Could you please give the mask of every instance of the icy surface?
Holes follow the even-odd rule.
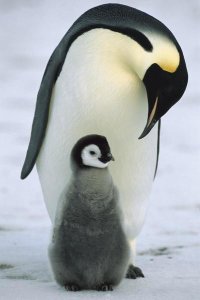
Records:
[[[121,2],[143,10],[163,21],[173,32],[183,48],[189,72],[190,79],[187,91],[181,101],[162,119],[161,152],[158,172],[151,197],[147,220],[138,240],[138,252],[137,265],[141,267],[146,279],[124,280],[114,292],[103,293],[97,292],[88,292],[68,293],[54,283],[48,266],[47,247],[50,234],[50,222],[43,202],[37,175],[35,171],[24,181],[19,180],[20,173],[28,143],[37,91],[49,56],[66,31],[75,19],[88,8],[106,2],[102,1],[52,1],[33,0],[5,1],[1,0],[0,5],[0,43],[1,47],[0,56],[0,108],[0,262],[0,299],[49,299],[98,299],[104,297],[108,299],[160,299],[196,300],[200,298],[200,186],[199,182],[200,176],[200,97],[199,72],[200,40],[196,38],[200,28],[200,1],[155,1],[142,0]]]

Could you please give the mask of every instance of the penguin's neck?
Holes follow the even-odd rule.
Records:
[[[125,73],[131,75],[136,74],[142,81],[147,70],[153,63],[157,63],[164,70],[171,72],[175,71],[179,63],[180,58],[176,47],[165,36],[158,36],[152,32],[143,32],[154,46],[153,51],[148,52],[144,49],[133,39],[123,34],[107,29],[96,28],[85,33],[78,37],[73,43],[73,52],[76,47],[77,53],[74,54],[83,58],[83,64],[87,55],[90,64],[86,63],[88,68],[93,68],[94,66],[99,64],[99,70],[104,69],[105,66],[105,72],[113,73],[117,73],[117,77],[120,79]],[[68,55],[70,55],[71,49],[70,47]],[[74,65],[77,62],[73,62]]]
[[[103,169],[95,168],[83,168],[76,173],[74,180],[75,188],[78,193],[79,197],[78,201],[82,201],[83,206],[87,209],[87,207],[95,211],[101,210],[106,208],[112,198],[113,192],[113,185],[111,176],[108,171],[107,168]]]
[[[151,63],[152,57],[135,41],[129,37],[123,34],[114,32],[114,31],[107,29],[93,29],[84,34],[80,36],[74,41],[73,46],[73,52],[75,47],[81,56],[79,44],[84,53],[83,58],[83,64],[86,57],[88,58],[90,63],[86,64],[88,69],[92,68],[96,65],[99,65],[99,72],[109,72],[113,76],[116,72],[119,79],[125,75],[123,74],[136,74],[142,80],[146,71]],[[70,54],[71,49],[69,49]]]
[[[97,194],[101,195],[105,194],[110,190],[110,186],[112,182],[112,179],[109,173],[107,168],[103,169],[97,168],[84,168],[76,172],[75,178],[76,176],[76,184],[77,188],[79,191],[84,193],[84,191],[90,194],[95,192]]]

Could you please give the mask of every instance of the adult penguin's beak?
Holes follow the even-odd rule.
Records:
[[[141,139],[145,137],[151,130],[155,125],[158,120],[155,116],[156,114],[158,103],[158,96],[155,101],[154,105],[152,109],[149,113],[149,114],[148,118],[147,123],[142,133],[139,137],[138,139]]]

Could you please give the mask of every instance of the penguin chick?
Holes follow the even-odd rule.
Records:
[[[110,151],[109,145],[105,137],[98,135],[87,135],[79,140],[72,149],[71,158],[72,177],[70,183],[61,195],[57,209],[53,232],[52,242],[49,246],[49,257],[56,282],[68,290],[76,291],[83,289],[93,289],[105,291],[113,289],[113,286],[118,285],[124,276],[127,270],[129,261],[129,245],[123,230],[121,214],[119,207],[118,192],[114,185],[110,174],[107,167],[110,161],[114,159]]]

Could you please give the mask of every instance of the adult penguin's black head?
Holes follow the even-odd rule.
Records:
[[[170,72],[162,69],[162,67],[155,63],[150,66],[147,70],[143,79],[144,84],[146,88],[148,100],[148,106],[149,108],[148,113],[148,117],[146,126],[139,138],[145,137],[151,130],[157,122],[182,96],[186,88],[188,80],[188,75],[184,58],[179,46],[177,50],[179,53],[179,63],[177,68],[174,72]]]

